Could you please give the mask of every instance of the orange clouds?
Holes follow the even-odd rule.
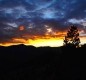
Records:
[[[23,26],[19,26],[19,30],[22,31],[26,28]]]
[[[65,34],[66,36],[66,31],[62,32],[52,32],[55,34],[52,35],[50,34],[42,36],[40,35],[41,36],[36,35],[32,35],[32,36],[28,34],[27,36],[26,34],[26,38],[28,39],[23,38],[25,37],[17,38],[12,38],[10,41],[2,43],[0,45],[5,46],[18,45],[18,44],[31,45],[36,47],[45,46],[55,47],[62,46],[63,45],[63,41]],[[86,37],[80,37],[81,43],[84,44],[86,39]],[[24,26],[21,26],[20,30],[24,30]]]

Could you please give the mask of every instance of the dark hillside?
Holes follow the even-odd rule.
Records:
[[[32,46],[18,45],[19,46],[2,47],[0,47],[0,80],[63,80],[67,79],[72,80],[85,80],[86,66],[86,60],[85,56],[86,50],[86,45],[81,46],[83,47],[77,48],[76,48],[72,46],[56,47],[50,48],[52,47],[41,47],[37,48]]]

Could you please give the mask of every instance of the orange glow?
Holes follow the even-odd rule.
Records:
[[[2,46],[6,46],[17,45],[22,44],[27,45],[31,45],[36,47],[45,46],[55,47],[62,46],[63,45],[63,41],[64,37],[66,34],[66,32],[54,32],[54,34],[53,35],[49,34],[51,35],[46,35],[45,33],[45,36],[40,36],[34,35],[36,36],[27,35],[27,39],[21,38],[12,38],[9,42],[5,42],[0,44]],[[86,40],[86,39],[85,35],[84,37],[80,36],[81,44],[84,44]]]
[[[24,39],[14,38],[13,39],[14,44],[16,42],[20,42],[18,43],[22,42],[20,43],[25,43],[25,40]]]
[[[20,26],[19,29],[21,31],[22,31],[26,28],[24,26]]]
[[[29,43],[29,45],[34,45],[35,47],[46,46],[54,47],[61,46],[63,43],[62,44],[63,40],[62,38],[53,38],[43,39],[39,38],[41,39],[30,40],[32,39],[28,40],[28,42],[26,43],[30,42]],[[25,44],[27,45],[28,45],[28,44]]]

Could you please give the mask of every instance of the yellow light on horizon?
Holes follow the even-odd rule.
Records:
[[[21,39],[15,38],[13,38],[12,42],[7,42],[0,44],[0,46],[9,46],[23,44],[28,46],[31,45],[37,47],[43,47],[47,46],[52,47],[58,47],[63,45],[63,41],[64,37],[49,37],[51,36],[39,37],[40,36],[36,37],[33,39],[29,39],[27,40],[23,39],[19,38]],[[81,43],[79,44],[85,44],[86,42],[86,37],[80,37],[80,38]]]
[[[30,45],[34,45],[35,47],[46,46],[55,47],[62,46],[63,42],[63,39],[57,38],[52,38],[48,39],[42,39],[30,40],[32,39],[28,40],[29,44]],[[26,45],[28,45],[27,43]]]

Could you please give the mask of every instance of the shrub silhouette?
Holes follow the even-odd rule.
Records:
[[[65,37],[64,41],[64,45],[70,45],[68,44],[73,45],[75,45],[73,46],[79,47],[80,39],[79,38],[79,34],[78,30],[76,26],[72,25],[68,31],[66,36]]]

